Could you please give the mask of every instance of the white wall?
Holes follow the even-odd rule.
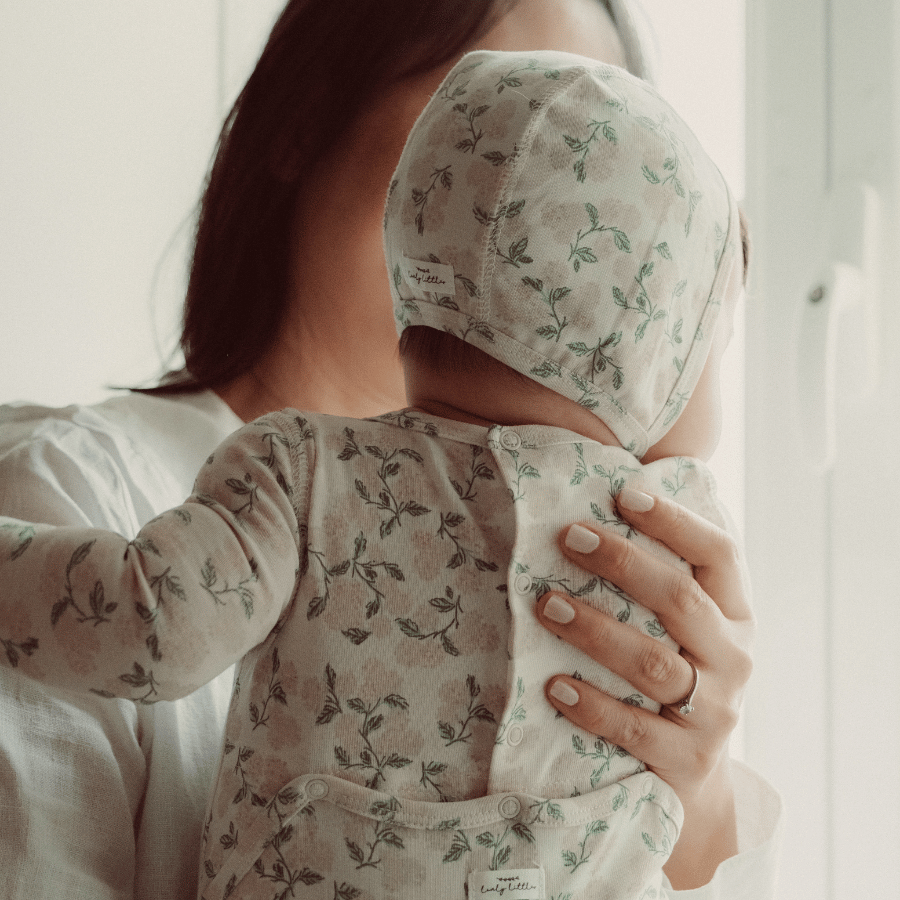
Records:
[[[900,2],[896,0],[748,0],[748,204],[756,226],[758,293],[748,308],[747,423],[747,544],[756,587],[759,635],[754,676],[746,702],[747,757],[779,786],[788,806],[779,898],[837,900],[899,896],[900,856],[896,849],[896,811],[900,803],[900,727],[895,709],[900,688],[900,478],[900,354],[900,306],[897,302],[896,259],[900,238],[900,135]],[[868,279],[858,293],[834,287],[834,264],[858,268]],[[875,192],[873,240],[864,243],[863,185]]]
[[[171,348],[184,291],[185,250],[190,240],[190,219],[224,111],[253,62],[282,0],[78,0],[77,4],[52,0],[0,0],[0,233],[0,402],[25,398],[55,405],[103,398],[105,385],[143,383],[159,372],[164,352]]]

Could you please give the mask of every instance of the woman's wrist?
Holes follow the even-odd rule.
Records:
[[[736,810],[730,758],[726,752],[699,790],[688,797],[681,797],[684,810],[684,823],[677,842],[664,870],[675,891],[702,887],[710,882],[720,864],[738,853]]]

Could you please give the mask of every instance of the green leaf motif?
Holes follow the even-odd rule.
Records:
[[[559,365],[545,359],[539,366],[532,368],[531,373],[536,376],[542,378],[561,377],[561,369]]]

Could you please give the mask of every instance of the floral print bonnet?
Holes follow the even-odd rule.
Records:
[[[416,324],[450,332],[538,382],[592,410],[639,459],[675,422],[701,375],[732,266],[742,260],[737,206],[718,170],[681,119],[650,85],[618,68],[573,55],[549,51],[526,53],[478,51],[465,55],[447,76],[413,127],[390,186],[385,215],[384,242],[398,331]]]

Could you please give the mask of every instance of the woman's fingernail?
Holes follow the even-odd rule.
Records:
[[[567,683],[559,680],[553,683],[549,691],[550,695],[566,706],[574,706],[579,701],[579,693]]]
[[[600,543],[600,539],[597,534],[580,525],[576,524],[570,527],[565,538],[565,546],[574,551],[580,553],[589,553],[596,549]]]
[[[554,622],[562,624],[567,624],[573,620],[575,616],[575,611],[571,605],[556,595],[551,595],[544,607],[543,614],[546,618]]]
[[[617,496],[618,504],[626,509],[636,512],[646,512],[653,508],[655,502],[653,497],[646,493],[630,488],[626,487],[621,490]]]

